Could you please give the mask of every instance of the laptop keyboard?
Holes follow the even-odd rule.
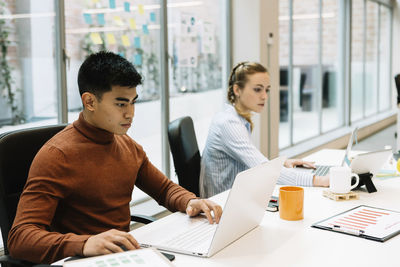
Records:
[[[323,165],[316,165],[316,169],[312,172],[317,176],[323,176],[327,175],[331,166]]]
[[[186,250],[191,250],[194,248],[202,248],[205,246],[209,246],[217,226],[217,224],[211,224],[207,221],[202,220],[197,223],[191,227],[181,232],[167,240],[164,240],[160,245],[167,247],[172,247],[177,249]]]

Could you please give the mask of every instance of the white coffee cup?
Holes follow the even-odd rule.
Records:
[[[352,173],[350,168],[346,166],[340,166],[338,167],[331,167],[329,173],[330,171],[329,177],[330,175],[330,191],[334,193],[339,193],[343,194],[348,193],[359,184],[359,180],[360,180],[358,175],[354,173]],[[352,177],[356,177],[356,182],[352,187],[351,185]]]

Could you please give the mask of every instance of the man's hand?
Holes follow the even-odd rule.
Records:
[[[313,182],[313,186],[318,187],[316,186],[323,187],[329,187],[329,176],[314,176]]]
[[[138,242],[128,233],[113,229],[108,231],[92,236],[88,239],[84,245],[83,250],[83,256],[94,256],[114,253],[119,252],[123,252],[122,245],[128,250],[140,249]]]
[[[222,214],[222,210],[221,206],[218,205],[210,200],[206,199],[191,199],[188,203],[186,210],[187,214],[192,217],[204,212],[205,215],[210,223],[211,224],[215,223],[213,222],[219,223],[220,218]],[[212,210],[214,217],[214,219],[211,213]]]
[[[284,164],[285,167],[289,168],[293,168],[297,166],[303,166],[307,168],[311,168],[315,169],[317,167],[314,164],[314,162],[310,162],[299,159],[287,159]]]

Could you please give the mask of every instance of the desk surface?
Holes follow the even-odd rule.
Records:
[[[304,219],[300,221],[287,221],[280,219],[279,213],[266,212],[261,225],[227,247],[208,259],[176,254],[176,258],[173,263],[177,266],[255,266],[333,266],[337,267],[352,266],[400,266],[400,260],[397,253],[400,247],[400,235],[382,243],[365,239],[310,227],[313,223],[362,204],[400,211],[400,203],[398,195],[400,191],[400,178],[386,178],[386,180],[374,180],[378,192],[370,194],[365,191],[360,191],[360,198],[356,200],[337,202],[326,198],[321,195],[324,188],[305,188],[304,209]],[[338,163],[345,152],[340,150],[322,150],[306,158],[308,160],[313,160],[320,164]],[[217,196],[216,201],[223,201],[226,193]],[[279,190],[278,185],[274,193],[277,197]]]

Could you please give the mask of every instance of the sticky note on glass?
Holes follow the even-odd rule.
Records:
[[[98,3],[100,1],[98,0],[92,0],[92,3]]]
[[[141,48],[141,41],[140,37],[134,37],[134,47],[137,48]]]
[[[148,25],[147,24],[143,24],[142,27],[143,33],[145,34],[149,34]]]
[[[103,42],[99,33],[92,33],[91,32],[90,37],[93,43],[99,45],[99,44],[103,44]]]
[[[105,25],[105,18],[104,13],[99,13],[98,12],[97,17],[98,24],[103,25]]]
[[[151,12],[150,15],[150,20],[151,22],[155,22],[156,20],[156,16],[155,12]]]
[[[128,37],[127,35],[123,35],[121,36],[122,44],[126,47],[130,46],[130,42]]]
[[[124,2],[124,11],[126,12],[130,12],[130,3],[128,2]]]
[[[91,25],[93,23],[92,19],[91,14],[84,13],[83,15],[85,23]]]
[[[109,6],[111,9],[115,9],[116,8],[116,4],[115,0],[109,0]]]
[[[108,44],[112,45],[116,44],[116,39],[113,33],[107,33],[106,36]]]
[[[116,24],[116,25],[121,26],[125,25],[124,24],[120,16],[114,16],[114,20]]]
[[[138,11],[140,15],[144,15],[144,8],[143,4],[139,4],[138,7]]]
[[[131,29],[137,29],[136,23],[135,19],[131,18],[130,20],[129,18],[129,24]]]
[[[141,66],[142,64],[142,56],[139,54],[135,54],[134,57],[134,65]]]

